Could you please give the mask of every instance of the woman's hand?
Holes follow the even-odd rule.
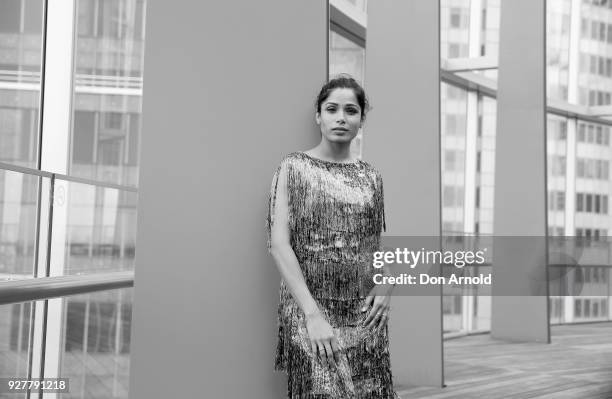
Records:
[[[340,351],[340,347],[331,326],[318,311],[314,314],[306,315],[306,325],[313,353],[318,356],[322,363],[330,367],[335,370],[337,366],[336,363],[339,362]]]
[[[365,304],[361,311],[366,312],[370,307],[370,311],[363,324],[367,329],[379,331],[387,324],[389,318],[388,314],[390,310],[391,290],[380,286],[375,286],[365,300]]]

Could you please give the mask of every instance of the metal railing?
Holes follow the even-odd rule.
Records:
[[[133,287],[134,285],[134,271],[122,272],[104,273],[89,275],[82,275],[34,278],[0,282],[0,305],[48,299],[108,290]]]

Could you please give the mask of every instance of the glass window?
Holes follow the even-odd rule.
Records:
[[[582,212],[584,209],[583,201],[584,199],[584,194],[582,193],[577,193],[576,196],[576,211],[578,212]]]
[[[588,212],[592,212],[593,206],[592,207],[593,197],[592,199],[593,195],[591,194],[586,194],[585,197],[585,204],[586,202],[585,211]]]
[[[74,182],[63,182],[62,187],[68,199],[65,206],[66,219],[53,219],[53,230],[66,231],[64,242],[65,247],[69,249],[62,259],[54,259],[55,262],[64,264],[64,275],[85,274],[133,270],[135,258],[134,252],[136,237],[136,227],[137,193],[113,188],[100,187]],[[109,151],[108,155],[102,155],[112,158],[113,151]],[[107,158],[104,162],[110,162]]]
[[[566,163],[566,158],[563,156],[553,155],[551,160],[552,162],[552,169],[551,171],[553,176],[563,176],[565,175]]]
[[[561,140],[566,140],[567,136],[567,121],[563,120],[562,120],[560,121],[559,122],[559,134],[558,138]]]
[[[95,135],[96,113],[88,111],[77,111],[74,113],[73,124],[73,129],[82,133],[74,136],[72,148],[72,158],[73,164],[76,163],[90,164],[94,162],[95,140]]]
[[[69,297],[63,300],[63,311],[64,317],[62,331],[65,343],[61,349],[59,376],[70,379],[70,397],[79,398],[128,398],[130,353],[131,343],[130,337],[132,316],[133,289],[122,289]]]
[[[583,310],[585,311],[583,313],[585,318],[587,317],[591,317],[591,303],[590,299],[585,299],[583,302],[584,306]]]
[[[451,58],[457,58],[461,56],[460,51],[460,45],[457,43],[449,43],[448,46],[448,57]]]
[[[141,131],[140,126],[143,80],[145,0],[78,0],[77,36],[76,40],[73,112],[73,122],[71,136],[71,156],[68,174],[93,180],[132,186],[138,186],[138,156]]]
[[[597,144],[601,144],[602,142],[602,126],[598,125],[597,124],[596,129],[595,141]]]
[[[576,168],[576,173],[577,177],[585,177],[585,160],[579,158],[577,159]]]
[[[584,37],[588,37],[589,35],[589,27],[590,25],[588,20],[584,18],[582,18],[581,21],[581,36]]]
[[[342,73],[346,73],[352,76],[361,83],[363,83],[365,68],[365,48],[359,44],[336,31],[338,28],[333,24],[330,33],[330,66],[329,64],[330,77]]]
[[[446,150],[445,153],[445,170],[454,170],[455,168],[455,153],[454,151]]]
[[[565,206],[565,193],[561,191],[557,191],[556,194],[556,200],[557,210],[564,210]]]
[[[0,161],[33,168],[37,168],[39,110],[41,73],[42,23],[43,0],[5,0],[0,2]]]
[[[591,21],[591,39],[596,40],[597,40],[599,31],[598,25],[599,25],[597,21]]]
[[[585,123],[581,122],[578,125],[578,141],[583,142],[585,141],[586,127]]]
[[[1,3],[0,8],[1,12],[0,13],[0,32],[6,32],[11,33],[16,32],[20,32],[21,30],[20,22],[21,18],[21,1],[6,1],[6,0]]]
[[[365,69],[365,51],[364,44],[335,24],[331,22],[329,34],[329,75],[332,77],[342,73],[349,74],[362,84],[363,84]],[[362,149],[362,133],[361,130],[351,144],[351,153],[357,157],[361,157]],[[136,136],[131,135],[136,139],[130,140],[128,150],[128,164],[136,163],[137,152],[132,150],[139,142]],[[139,121],[133,121],[130,126],[137,127],[140,125]]]
[[[453,186],[444,186],[443,191],[443,205],[447,207],[452,206],[454,206],[453,205],[455,201],[454,194],[455,194]]]
[[[578,318],[582,316],[582,311],[581,313],[582,305],[582,301],[579,299],[575,299],[574,302],[574,316]]]
[[[0,169],[0,234],[2,238],[0,242],[0,280],[15,278],[31,277],[34,273],[35,267],[35,255],[37,216],[38,204],[39,177],[7,170]]]
[[[463,26],[462,20],[463,18],[462,9],[460,8],[451,8],[450,11],[450,27],[453,28],[462,28]]]
[[[28,359],[32,351],[37,349],[33,345],[30,339],[30,329],[34,323],[34,302],[28,302],[26,303],[12,304],[0,306],[0,317],[3,322],[3,328],[0,328],[0,342],[3,343],[1,352],[2,358],[0,369],[1,377],[12,376],[26,379],[28,375]],[[22,398],[26,395],[7,394],[3,397],[11,397]]]

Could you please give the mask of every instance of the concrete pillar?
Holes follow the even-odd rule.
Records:
[[[364,159],[373,163],[381,172],[384,178],[387,231],[388,236],[424,236],[439,237],[441,232],[440,175],[440,101],[439,0],[388,0],[368,2],[368,27],[365,86],[374,108],[368,117],[364,133]],[[397,296],[393,298],[390,326],[392,366],[396,385],[443,385],[443,361],[441,285],[427,296]]]
[[[277,329],[276,314],[280,276],[266,248],[265,218],[272,175],[284,154],[314,146],[320,138],[314,123],[314,99],[327,77],[327,3],[323,1],[290,2],[279,0],[260,2],[194,1],[180,0],[172,2],[152,1],[148,3],[143,109],[144,113],[138,213],[138,228],[129,398],[207,397],[212,398],[279,398],[285,395],[286,383],[282,375],[273,372]]]
[[[546,0],[503,0],[501,6],[500,39],[495,177],[494,231],[495,235],[493,262],[492,336],[509,340],[549,342],[548,295],[532,296],[525,294],[539,284],[544,284],[544,293],[547,293],[547,264],[546,149],[546,91],[545,34]],[[495,294],[501,292],[507,295],[516,292],[516,296],[501,296]],[[502,236],[516,236],[510,240]],[[515,237],[532,237],[527,240]]]

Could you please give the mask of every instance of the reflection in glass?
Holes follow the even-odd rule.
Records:
[[[566,189],[567,171],[567,134],[568,122],[566,118],[561,117],[549,114],[547,128],[547,181],[548,203],[548,234],[551,236],[565,236],[565,221],[566,199],[567,193]]]
[[[37,166],[38,138],[39,104],[41,78],[42,20],[43,0],[2,0],[0,4],[0,162],[6,162],[34,168]]]
[[[367,0],[346,0],[352,5],[359,10],[365,12],[367,7]]]
[[[494,189],[495,177],[495,160],[496,138],[497,108],[497,100],[493,98],[485,96],[479,96],[478,110],[476,168],[477,178],[477,183],[475,195],[475,203],[477,219],[475,226],[475,233],[486,234],[493,234]]]
[[[78,8],[74,105],[69,174],[94,180],[126,185],[137,186],[140,141],[145,27],[146,0],[78,0]]]
[[[462,233],[464,229],[465,158],[466,154],[467,102],[467,91],[461,88],[442,83],[441,88],[441,145],[442,179],[442,216],[443,234]]]
[[[363,85],[365,62],[365,48],[355,42],[340,34],[334,30],[330,29],[329,68],[329,74],[330,78],[343,73],[350,75]],[[357,136],[351,144],[351,152],[354,157],[360,158],[362,150],[363,132],[360,130]]]
[[[0,306],[0,377],[6,378],[13,377],[21,377],[26,378],[28,374],[28,365],[30,350],[30,327],[33,325],[32,320],[33,302],[27,302],[25,303],[13,304]],[[11,397],[18,397],[18,395],[11,395]]]
[[[548,233],[552,236],[575,236],[597,241],[605,239],[610,230],[609,199],[611,194],[610,179],[610,126],[603,121],[599,123],[549,114],[547,128],[547,157]],[[547,0],[547,92],[550,99],[590,107],[612,104],[612,60],[609,49],[612,39],[612,2],[602,1],[580,1],[574,9],[570,0]],[[551,323],[567,323],[600,319],[602,307],[608,308],[609,296],[602,295],[587,299],[556,296],[550,297]],[[610,265],[593,264],[594,271]],[[586,279],[591,271],[587,267],[584,284],[589,284]]]
[[[365,48],[333,30],[330,30],[330,59],[329,72],[331,77],[341,73],[348,73],[363,85],[365,62]]]
[[[571,7],[570,0],[548,0],[547,17],[547,49],[546,53],[547,61],[548,98],[563,101],[568,101],[569,72],[570,44],[570,21]]]
[[[470,0],[442,0],[440,5],[441,51],[441,55],[443,59],[458,58],[469,57],[469,48]]]
[[[56,203],[56,207],[65,207],[64,218],[54,216],[53,224],[54,238],[53,236],[54,248],[63,247],[64,262],[55,258],[58,252],[51,252],[55,264],[65,264],[63,274],[75,274],[133,270],[135,255],[136,221],[137,193],[111,188],[93,186],[81,183],[56,181],[56,195],[64,196],[67,200],[64,205]],[[59,210],[56,215],[63,214]]]
[[[70,394],[62,394],[63,399],[91,399],[128,398],[132,299],[133,289],[121,289],[71,297],[64,299],[64,315],[63,328],[64,344],[59,375],[70,380]]]
[[[441,141],[442,217],[443,235],[461,235],[464,229],[465,166],[466,148],[467,112],[467,93],[465,89],[442,83],[441,88]],[[464,301],[462,295],[450,295],[446,292],[442,299],[443,307],[443,320],[444,332],[451,332],[463,330],[463,321]]]
[[[36,233],[37,201],[39,177],[0,169],[0,280],[15,278],[32,277],[34,274]]]
[[[582,1],[580,7],[580,30],[576,32],[578,48],[572,47],[566,50],[567,57],[575,60],[578,66],[577,70],[569,79],[570,89],[576,94],[568,99],[570,103],[593,106],[611,104],[612,82],[612,57],[608,48],[612,42],[612,11],[607,2],[591,1]],[[548,0],[557,10],[566,5],[558,0]],[[548,40],[555,40],[555,36],[549,35]]]

